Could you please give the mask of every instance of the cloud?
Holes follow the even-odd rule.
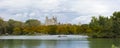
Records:
[[[10,9],[18,8],[16,9],[26,7],[30,5],[31,2],[28,0],[3,0],[5,1],[1,1],[0,4],[0,8],[12,8]]]
[[[47,0],[0,0],[0,16],[4,18],[5,20],[12,19],[18,20],[20,21],[24,21],[31,18],[41,20],[41,22],[45,23],[44,22],[46,16],[53,17],[51,16],[55,16],[58,17],[58,21],[64,23],[79,23],[77,22],[85,23],[89,23],[91,19],[91,16],[95,16],[98,17],[98,15],[109,16],[115,11],[119,11],[120,9],[119,5],[120,1],[119,0],[113,1],[115,0],[49,0],[51,1]]]
[[[75,4],[71,6],[71,10],[75,11],[76,12],[80,13],[84,15],[87,14],[92,14],[90,15],[97,14],[101,14],[109,11],[108,8],[108,6],[103,4],[102,3],[102,2],[94,0],[93,1],[89,0],[79,0],[73,3],[75,3]]]
[[[82,24],[87,24],[91,21],[92,17],[93,16],[78,16],[80,17],[76,17],[76,18],[72,20],[72,23],[77,24],[81,23]]]

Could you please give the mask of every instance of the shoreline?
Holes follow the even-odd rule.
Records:
[[[46,40],[67,40],[78,39],[82,39],[80,38],[84,39],[82,38],[88,38],[88,36],[78,35],[10,35],[6,36],[0,36],[0,39],[33,39]]]

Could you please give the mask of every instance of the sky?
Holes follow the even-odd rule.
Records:
[[[87,24],[91,21],[91,17],[93,16],[98,17],[100,15],[108,17],[112,15],[112,13],[116,11],[120,11],[120,0],[0,0],[0,17],[7,21],[7,20],[12,19],[20,21],[24,21],[23,22],[29,19],[37,19],[41,21],[43,24],[45,20],[46,15],[47,16],[50,18],[54,17],[53,16],[57,17],[58,21],[58,22],[65,23],[69,23],[76,24],[80,23],[83,24]]]

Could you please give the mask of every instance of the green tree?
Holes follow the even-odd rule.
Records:
[[[40,24],[41,24],[39,20],[34,19],[30,19],[25,22],[26,26],[31,26],[29,27],[34,26],[40,26]]]
[[[120,37],[120,12],[114,12],[112,17],[111,18],[113,22],[112,30],[113,29],[112,31],[115,36],[113,37]]]
[[[7,33],[7,29],[8,25],[6,21],[4,21],[1,17],[0,20],[0,34],[4,34]]]
[[[9,34],[13,34],[14,31],[15,33],[14,29],[19,28],[20,28],[21,32],[22,35],[22,31],[24,24],[24,23],[20,21],[16,21],[12,19],[11,19],[7,22],[9,26],[8,27],[8,32]]]
[[[16,35],[21,35],[21,31],[22,33],[21,28],[17,27],[16,27],[13,29],[13,34]]]
[[[56,30],[56,33],[59,34],[69,34],[68,28],[67,25],[59,25]]]

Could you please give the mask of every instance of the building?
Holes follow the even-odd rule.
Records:
[[[57,18],[53,16],[50,20],[46,15],[45,24],[46,25],[57,25],[58,23],[57,22]]]

